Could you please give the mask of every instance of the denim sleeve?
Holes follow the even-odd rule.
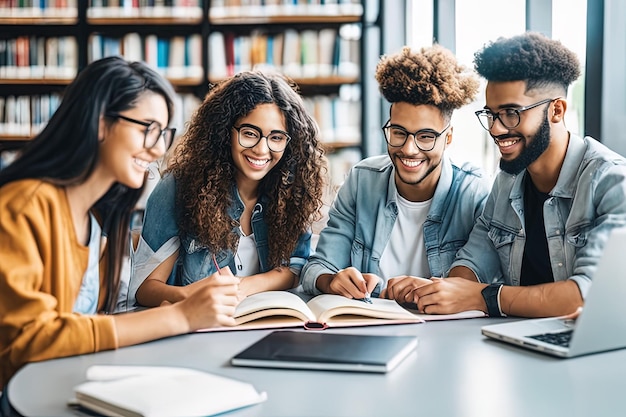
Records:
[[[592,176],[592,208],[595,214],[595,219],[588,231],[579,237],[582,245],[577,251],[574,259],[573,274],[570,278],[576,282],[584,299],[587,294],[592,282],[593,277],[597,269],[597,265],[612,229],[626,226],[626,166],[609,164],[599,167],[592,164],[586,169]]]
[[[311,253],[311,238],[312,234],[310,230],[307,230],[307,232],[303,233],[299,238],[297,242],[296,247],[292,254],[290,258],[289,269],[298,277],[300,276],[302,269]]]
[[[147,200],[145,216],[141,234],[137,248],[131,252],[131,274],[129,284],[127,305],[130,310],[136,305],[136,291],[149,275],[165,260],[177,251],[180,246],[179,232],[175,208],[175,180],[170,174],[161,179]]]
[[[354,239],[355,221],[356,217],[355,210],[355,196],[353,191],[357,188],[356,172],[353,170],[339,190],[329,210],[329,219],[327,224],[320,234],[319,240],[315,251],[302,270],[301,284],[305,293],[313,295],[321,294],[316,285],[317,278],[324,274],[334,274],[338,271],[351,265],[351,249]]]
[[[450,268],[451,269],[457,266],[464,266],[472,270],[480,282],[487,283],[492,283],[503,282],[500,260],[497,251],[488,235],[489,225],[492,218],[496,200],[499,194],[497,181],[488,197],[481,215],[477,219],[475,224],[470,234],[467,242],[457,253],[454,261]],[[508,196],[501,196],[501,198],[508,198]]]

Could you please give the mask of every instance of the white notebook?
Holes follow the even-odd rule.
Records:
[[[188,368],[141,366],[92,366],[87,371],[88,382],[82,383],[74,388],[75,398],[72,403],[107,416],[138,417],[211,416],[266,401],[266,394],[257,392],[251,384],[228,378]]]

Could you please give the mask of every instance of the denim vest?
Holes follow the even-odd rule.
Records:
[[[566,155],[556,184],[543,207],[545,228],[554,281],[575,280],[584,298],[588,290],[605,243],[612,229],[626,225],[626,159],[589,137],[583,139],[571,134]],[[524,201],[524,177],[528,175],[525,169],[520,175],[513,175],[502,172],[498,174],[482,215],[476,225],[467,244],[459,251],[452,267],[465,266],[471,269],[482,283],[503,283],[507,285],[519,285],[525,242]]]
[[[339,191],[329,211],[329,222],[321,233],[316,250],[302,271],[303,290],[310,294],[321,294],[316,287],[316,279],[323,274],[333,274],[351,265],[364,273],[374,273],[380,276],[379,261],[390,238],[398,213],[396,198],[395,170],[388,155],[367,158],[354,166]],[[480,214],[489,190],[489,181],[476,169],[467,164],[460,168],[452,164],[445,156],[442,160],[442,170],[423,229],[429,269],[432,276],[443,276],[453,261],[457,250],[464,245],[476,220]],[[382,282],[372,295],[376,296],[387,283]]]
[[[129,285],[129,305],[134,305],[136,292],[140,285],[157,266],[178,250],[178,258],[168,281],[169,285],[186,285],[204,278],[216,272],[212,253],[192,236],[181,236],[177,221],[179,213],[175,206],[176,184],[173,175],[166,175],[159,182],[148,198],[144,223],[138,246],[131,257],[131,277]],[[264,211],[268,201],[266,196],[261,196],[252,213],[251,222],[260,264],[260,272],[267,272],[270,268],[269,263],[268,229],[264,217]],[[298,276],[310,253],[310,244],[311,232],[308,231],[301,235],[290,258],[289,269]],[[222,250],[214,255],[220,268],[227,266],[235,273],[235,254],[229,250]],[[237,189],[233,185],[234,204],[227,210],[232,219],[239,219],[244,210],[244,205],[239,196]]]

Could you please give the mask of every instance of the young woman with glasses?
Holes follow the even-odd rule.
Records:
[[[33,139],[20,158],[0,172],[0,364],[0,388],[5,386],[14,373],[26,363],[117,348],[209,327],[235,324],[232,316],[237,300],[237,279],[225,276],[218,277],[184,302],[135,313],[112,315],[117,301],[123,255],[128,253],[130,216],[145,183],[148,165],[163,156],[173,139],[175,130],[168,128],[173,112],[173,92],[169,83],[143,63],[129,63],[120,58],[113,57],[96,61],[84,68],[66,90],[61,104],[43,131]],[[11,414],[5,390],[0,415]]]
[[[235,274],[239,279],[239,299],[261,291],[290,289],[298,284],[300,271],[310,254],[310,225],[321,208],[324,183],[323,154],[318,139],[317,125],[305,109],[302,99],[291,84],[282,76],[245,71],[214,86],[191,120],[163,177],[148,199],[142,232],[137,248],[132,257],[132,274],[129,288],[128,305],[158,306],[165,301],[172,303],[185,299],[223,274]]]

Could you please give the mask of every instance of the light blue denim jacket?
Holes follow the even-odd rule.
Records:
[[[316,250],[302,271],[302,289],[309,294],[321,294],[316,287],[317,278],[323,274],[333,274],[351,265],[364,273],[374,273],[380,276],[379,265],[381,256],[390,238],[398,213],[396,198],[395,170],[388,155],[367,158],[354,166],[339,191],[329,211],[328,225],[322,230]],[[424,226],[424,239],[431,276],[443,276],[453,261],[457,250],[464,245],[476,220],[480,214],[489,190],[489,181],[475,168],[467,164],[460,168],[452,164],[445,156],[442,161],[442,170]],[[372,295],[376,296],[387,283],[380,283]]]
[[[558,180],[544,204],[544,220],[554,281],[572,279],[576,281],[583,297],[588,293],[597,263],[612,228],[626,225],[626,159],[589,137],[583,139],[572,134]],[[469,241],[458,253],[452,267],[465,266],[471,269],[482,283],[503,283],[507,285],[519,285],[525,241],[524,216],[524,170],[520,175],[512,175],[501,171],[497,176],[483,213],[472,232]]]
[[[143,228],[137,249],[131,255],[131,276],[129,284],[128,305],[132,308],[136,301],[135,297],[137,289],[156,267],[179,249],[178,259],[167,283],[173,285],[187,285],[204,278],[216,272],[212,253],[192,236],[182,236],[177,223],[178,215],[175,197],[176,189],[175,178],[171,175],[165,175],[159,182],[148,198]],[[269,251],[268,232],[263,213],[267,203],[266,196],[261,196],[253,211],[251,220],[260,266],[260,272],[267,272],[270,268],[268,264]],[[295,249],[290,258],[289,269],[298,276],[310,253],[311,232],[308,231],[300,236]],[[215,255],[220,268],[228,266],[235,272],[235,256],[232,251],[223,250]],[[229,215],[234,219],[239,219],[244,210],[244,206],[235,187],[233,186],[234,204],[229,210]]]

